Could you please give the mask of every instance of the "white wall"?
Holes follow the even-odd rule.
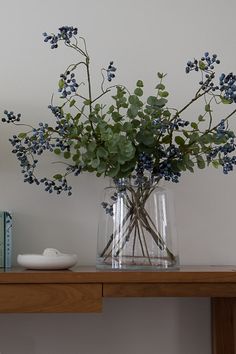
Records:
[[[192,76],[187,77],[184,72],[185,63],[189,59],[200,56],[205,50],[218,53],[222,60],[221,71],[236,71],[235,13],[236,3],[232,0],[221,1],[185,0],[176,1],[140,0],[72,0],[68,1],[56,0],[41,1],[37,0],[2,0],[0,14],[0,43],[1,47],[0,68],[0,110],[9,109],[23,113],[25,122],[33,124],[52,119],[47,109],[52,92],[56,90],[58,77],[71,60],[71,53],[63,49],[52,51],[43,43],[41,33],[53,31],[62,25],[75,25],[86,39],[92,59],[92,73],[94,77],[94,87],[99,87],[99,69],[113,59],[118,68],[117,81],[132,88],[138,78],[144,80],[148,95],[154,85],[157,71],[168,72],[167,84],[172,95],[171,104],[180,107],[186,103],[197,83]],[[129,354],[153,353],[166,354],[210,354],[210,309],[208,299],[109,299],[104,302],[104,313],[97,315],[0,315],[0,354],[116,354],[120,353]],[[90,175],[83,175],[74,180],[74,192],[72,197],[48,195],[35,186],[25,185],[17,163],[7,139],[14,133],[13,126],[1,124],[0,155],[0,209],[12,209],[15,215],[14,250],[14,261],[18,253],[40,252],[47,247],[54,247],[66,252],[77,251],[81,264],[95,264],[96,244],[97,209],[100,192],[107,182]],[[193,174],[185,174],[178,185],[169,186],[174,189],[181,264],[236,264],[235,224],[236,175],[223,176],[221,171],[209,169]],[[45,174],[49,168],[43,164]],[[192,111],[193,116],[199,112]]]

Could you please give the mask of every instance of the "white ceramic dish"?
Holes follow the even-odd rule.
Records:
[[[52,248],[48,248],[44,250],[43,254],[28,254],[18,255],[17,260],[19,265],[28,269],[43,270],[56,270],[67,269],[73,266],[77,263],[78,259],[77,255],[73,254],[64,254],[57,250]]]

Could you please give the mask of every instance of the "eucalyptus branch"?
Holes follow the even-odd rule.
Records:
[[[31,184],[35,181],[28,172],[33,168],[27,162],[25,152],[31,150],[33,156],[40,156],[44,150],[52,150],[50,140],[55,138],[55,150],[65,158],[70,157],[75,167],[81,162],[81,170],[76,170],[77,175],[83,171],[93,172],[100,176],[108,176],[116,178],[128,178],[133,177],[141,187],[137,194],[145,204],[148,194],[140,181],[148,173],[153,181],[164,179],[169,181],[178,182],[182,172],[188,169],[192,170],[192,161],[195,157],[196,152],[206,151],[206,158],[210,159],[220,148],[225,154],[218,162],[222,166],[224,174],[232,170],[236,162],[234,136],[228,125],[229,120],[236,112],[236,108],[219,122],[214,122],[213,104],[236,103],[236,77],[231,71],[228,75],[222,74],[219,79],[219,86],[214,85],[215,72],[214,67],[219,61],[216,54],[210,55],[206,53],[198,60],[188,61],[185,70],[188,75],[192,71],[200,72],[201,81],[192,99],[178,109],[167,106],[168,94],[163,83],[165,75],[158,72],[159,83],[156,87],[153,95],[145,98],[143,80],[137,80],[135,89],[131,90],[122,85],[115,85],[105,88],[105,70],[109,82],[114,79],[116,70],[111,60],[107,69],[102,69],[101,93],[94,97],[92,93],[93,83],[90,71],[90,59],[84,37],[78,36],[78,28],[70,26],[59,27],[58,34],[43,34],[45,40],[54,51],[62,44],[72,49],[78,54],[78,62],[68,65],[59,82],[59,98],[63,100],[61,105],[52,104],[54,97],[52,96],[50,109],[55,118],[55,125],[51,124],[39,123],[39,127],[35,129],[33,138],[30,132],[22,133],[22,146],[19,146],[18,136],[14,136],[11,140],[16,155],[21,165],[25,180]],[[205,106],[206,112],[195,119],[187,121],[182,118],[182,113],[187,111],[195,102],[201,101]],[[20,114],[15,115],[12,111],[5,111],[3,121],[19,125]],[[84,83],[77,83],[75,73],[81,67],[85,69],[86,79]],[[106,97],[113,98],[113,102],[104,113],[101,99]],[[209,115],[209,124],[207,130],[199,129],[200,123],[207,114]],[[82,94],[79,90],[80,85],[85,84],[89,93]],[[198,167],[202,168],[203,164],[199,154]],[[63,184],[59,191],[68,190]],[[27,138],[31,139],[31,143],[27,147]],[[85,119],[79,124],[80,115]],[[116,88],[116,94],[112,94],[112,88]],[[68,146],[65,137],[71,142]],[[136,230],[136,239],[138,239],[138,230]],[[192,129],[186,128],[191,123]],[[52,192],[52,186],[48,190]],[[77,147],[74,151],[73,145]],[[28,125],[33,130],[34,128]]]
[[[182,109],[178,110],[171,120],[172,121],[178,117],[179,117],[182,112],[184,111],[191,105],[196,101],[203,96],[212,89],[210,87],[209,89],[200,94],[199,94],[192,99],[191,98],[190,102],[185,105]]]
[[[87,49],[86,41],[85,41],[84,37],[81,37],[80,35],[79,39],[83,39],[82,40],[84,44],[85,52],[87,57],[89,57]]]

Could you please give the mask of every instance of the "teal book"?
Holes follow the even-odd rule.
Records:
[[[4,257],[5,241],[5,218],[4,211],[0,211],[0,268],[4,267],[4,261],[5,255]]]
[[[11,267],[12,249],[12,225],[13,221],[12,217],[12,213],[10,212],[5,211],[4,214],[4,266],[5,268],[9,268]]]

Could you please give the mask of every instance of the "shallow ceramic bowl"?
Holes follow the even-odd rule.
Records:
[[[73,266],[77,263],[78,259],[77,255],[73,254],[64,254],[54,249],[46,249],[43,254],[19,254],[17,258],[17,261],[19,265],[28,269],[43,270],[53,270],[67,269]]]

